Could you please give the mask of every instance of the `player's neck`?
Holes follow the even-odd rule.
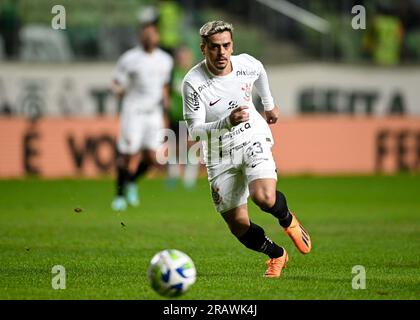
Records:
[[[150,47],[142,46],[143,51],[149,54],[152,54],[156,49],[156,47]]]

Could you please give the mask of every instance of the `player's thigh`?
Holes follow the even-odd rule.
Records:
[[[250,221],[248,213],[248,209],[247,204],[239,206],[222,213],[223,218],[227,224],[230,230],[235,236],[239,237],[246,233],[250,225]]]
[[[133,155],[139,152],[141,147],[142,139],[142,126],[138,124],[141,122],[141,117],[134,112],[129,112],[121,116],[120,123],[120,133],[117,142],[117,149],[119,153],[127,155]]]
[[[242,171],[235,168],[229,165],[219,165],[221,166],[225,166],[225,170],[218,170],[219,172],[216,176],[212,177],[212,171],[208,169],[209,180],[211,189],[213,202],[218,213],[223,213],[247,203],[247,199],[249,195],[246,179]]]
[[[144,122],[143,130],[142,145],[142,149],[145,149],[157,151],[163,142],[164,138],[164,123],[162,114],[158,112],[147,116],[147,121]]]

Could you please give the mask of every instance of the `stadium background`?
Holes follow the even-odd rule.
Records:
[[[49,275],[40,270],[43,258],[56,261],[56,249],[69,244],[76,252],[58,255],[64,260],[90,258],[87,251],[96,249],[107,255],[106,247],[96,243],[80,230],[96,230],[98,238],[104,237],[106,242],[117,236],[118,246],[110,249],[114,257],[119,246],[138,251],[144,264],[158,249],[177,245],[188,252],[196,250],[191,240],[211,243],[211,235],[202,233],[199,221],[209,221],[205,228],[216,233],[223,225],[213,213],[204,171],[193,196],[181,189],[172,192],[165,189],[163,167],[140,183],[144,205],[127,216],[113,215],[109,207],[113,186],[112,180],[119,107],[109,88],[114,66],[118,56],[136,43],[136,24],[158,12],[163,46],[172,49],[184,44],[194,51],[196,59],[200,60],[198,28],[207,20],[224,19],[235,24],[235,53],[247,52],[261,60],[267,69],[274,98],[280,106],[282,117],[273,130],[276,142],[274,152],[280,175],[280,188],[289,192],[291,199],[311,226],[331,261],[341,261],[326,244],[336,245],[336,232],[346,239],[339,247],[348,255],[361,250],[365,255],[353,264],[384,262],[376,272],[377,290],[360,295],[318,284],[323,295],[296,290],[289,295],[271,295],[269,288],[254,295],[245,291],[237,298],[419,298],[419,235],[420,103],[420,2],[415,0],[395,1],[338,1],[296,0],[199,1],[81,0],[62,1],[66,11],[66,30],[54,30],[51,26],[55,1],[1,0],[0,7],[0,171],[2,262],[1,298],[32,298],[55,297],[47,284]],[[157,298],[151,292],[137,295],[134,283],[127,292],[114,283],[103,292],[69,290],[62,298]],[[193,298],[225,298],[243,289],[238,285],[226,292],[221,285],[213,292],[211,279],[206,279]],[[158,230],[162,224],[170,224],[166,236],[151,231],[137,239],[134,232],[126,239],[120,238],[120,224],[143,230],[145,219],[148,230]],[[368,243],[375,238],[395,237],[391,230],[396,230],[395,241],[362,249],[360,240],[355,240],[351,233],[365,235],[361,230],[369,230]],[[352,29],[352,7],[362,4],[366,9],[366,30]],[[217,248],[228,251],[236,245],[225,231]],[[351,283],[351,272],[338,266],[337,277]],[[304,286],[306,271],[303,258],[295,257],[301,265],[300,284]],[[395,266],[386,257],[387,250],[399,255]],[[390,279],[380,282],[384,266],[390,267]],[[81,207],[85,215],[74,221],[74,207]],[[126,258],[127,264],[138,263],[133,253]],[[53,225],[69,222],[71,231]],[[336,229],[331,233],[324,228],[327,221]],[[368,258],[373,251],[380,255],[374,262]],[[140,267],[136,280],[145,284]],[[400,266],[405,264],[406,279],[400,273]],[[191,200],[188,205],[179,202],[184,196]],[[114,261],[104,261],[104,265],[112,269]],[[26,269],[27,275],[19,280],[19,273]],[[203,275],[213,270],[203,265]],[[179,231],[183,240],[172,240]],[[247,259],[239,245],[236,250]]]

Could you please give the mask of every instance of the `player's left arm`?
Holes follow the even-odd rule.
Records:
[[[278,106],[275,105],[269,86],[268,78],[265,69],[262,64],[258,61],[260,65],[260,71],[258,79],[256,80],[254,84],[258,94],[260,97],[263,105],[267,123],[272,124],[276,123],[278,119],[280,114]]]
[[[275,106],[272,110],[266,111],[265,112],[266,120],[268,124],[272,124],[276,123],[280,115],[279,109],[278,106]]]

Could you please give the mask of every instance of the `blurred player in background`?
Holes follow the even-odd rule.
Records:
[[[154,23],[145,23],[140,26],[139,35],[139,45],[123,54],[118,61],[112,84],[112,91],[122,99],[122,110],[120,118],[120,133],[117,143],[118,154],[116,163],[117,167],[117,182],[116,195],[112,203],[112,208],[116,211],[124,211],[128,205],[137,206],[139,202],[138,190],[136,180],[146,172],[150,166],[156,164],[156,151],[161,142],[160,134],[164,124],[163,118],[164,110],[168,108],[170,103],[169,90],[170,78],[174,60],[169,55],[158,47],[159,39],[158,29]]]
[[[395,6],[392,2],[376,3],[376,12],[373,18],[372,22],[369,26],[364,38],[364,44],[365,48],[372,57],[373,61],[377,64],[382,65],[398,65],[400,62],[401,52],[404,36],[404,32],[402,23],[396,12]]]
[[[168,166],[168,177],[167,184],[170,188],[174,187],[181,174],[181,167],[177,163],[176,156],[179,155],[180,150],[179,146],[181,137],[180,133],[183,128],[185,133],[187,132],[186,125],[183,116],[182,93],[182,82],[185,75],[193,65],[194,59],[192,51],[188,47],[180,46],[175,53],[175,66],[173,71],[172,80],[171,103],[171,107],[169,111],[169,121],[171,130],[175,132],[177,139],[177,145],[172,149],[178,152],[172,152],[172,156],[176,159],[170,159],[170,163]],[[184,168],[183,175],[183,181],[185,189],[191,189],[195,186],[200,165],[191,163],[191,159],[187,159],[187,163]]]
[[[288,254],[285,249],[279,246],[267,237],[263,229],[249,220],[247,204],[248,195],[260,209],[273,215],[302,254],[310,253],[311,247],[311,239],[294,214],[289,211],[285,196],[280,191],[276,191],[277,173],[271,150],[274,141],[268,124],[275,124],[279,116],[279,109],[274,103],[270,90],[266,72],[261,62],[247,54],[232,56],[233,48],[232,25],[222,21],[212,21],[207,23],[200,29],[201,49],[205,59],[191,69],[184,79],[183,86],[183,98],[184,116],[193,139],[198,136],[202,140],[209,181],[216,210],[220,212],[235,237],[248,248],[268,255],[267,267],[264,277],[279,277],[288,260]],[[254,84],[264,106],[266,120],[257,112],[252,102],[252,89]]]

